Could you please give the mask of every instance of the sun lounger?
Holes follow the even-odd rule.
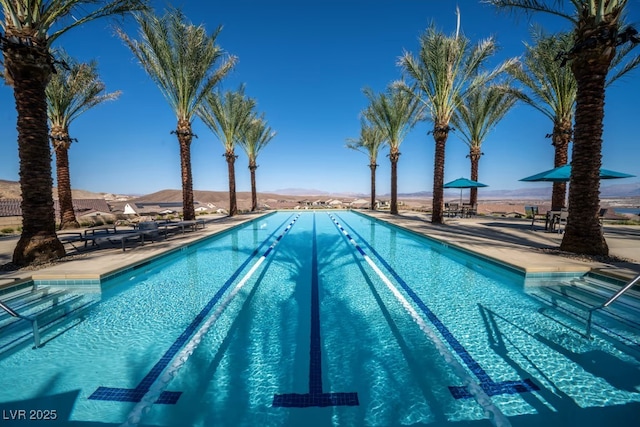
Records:
[[[83,232],[64,232],[62,233],[58,233],[57,236],[60,242],[71,245],[75,250],[78,250],[74,243],[84,243],[86,248],[86,241],[82,233]]]
[[[125,251],[127,241],[128,242],[135,241],[139,240],[141,244],[144,244],[144,233],[136,231],[129,231],[112,234],[110,234],[95,238],[95,242],[99,245],[105,242],[109,242],[110,244],[114,244],[121,243],[123,252]]]
[[[146,239],[153,241],[157,240],[160,236],[160,231],[158,222],[153,221],[147,221],[138,223],[137,231],[143,235]],[[165,231],[165,238],[166,236],[166,229]]]

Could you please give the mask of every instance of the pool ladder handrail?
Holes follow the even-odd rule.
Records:
[[[20,314],[8,306],[2,301],[0,299],[0,308],[7,312],[10,316],[24,320],[29,321],[32,323],[33,334],[34,344],[36,348],[40,347],[41,342],[40,341],[40,334],[38,326],[38,320],[36,317],[32,317],[24,316]]]
[[[609,306],[627,291],[640,281],[640,275],[638,275],[629,282],[611,297],[604,303],[598,306],[590,308],[588,312],[586,332],[585,334],[587,338],[591,338],[591,334],[592,316],[595,311],[605,308]]]

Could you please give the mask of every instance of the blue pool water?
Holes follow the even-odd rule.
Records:
[[[636,425],[640,407],[640,362],[601,338],[588,339],[542,312],[540,301],[529,296],[521,275],[454,251],[442,245],[351,212],[338,211],[296,214],[279,212],[183,250],[163,260],[128,272],[102,284],[99,304],[89,313],[86,320],[35,350],[26,349],[0,359],[0,404],[4,424],[40,425],[35,421],[11,420],[15,410],[55,410],[57,419],[41,425],[220,426],[381,426],[534,425],[565,426]]]

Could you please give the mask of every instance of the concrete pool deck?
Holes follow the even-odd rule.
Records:
[[[428,214],[406,211],[391,216],[388,212],[362,211],[367,215],[445,242],[450,245],[479,254],[529,273],[554,272],[587,272],[593,270],[628,281],[640,273],[640,226],[604,225],[605,237],[610,249],[610,259],[596,259],[560,253],[559,247],[563,234],[547,232],[538,223],[532,231],[530,220],[513,218],[482,216],[471,218],[446,218],[443,225],[431,224]],[[29,279],[44,280],[67,279],[96,279],[155,257],[189,243],[195,242],[266,214],[267,213],[240,214],[234,217],[216,216],[205,217],[208,223],[204,229],[175,236],[152,243],[134,246],[123,252],[120,246],[70,252],[70,256],[56,262],[45,265],[40,268],[31,268],[12,271],[0,271],[0,288]],[[0,266],[10,262],[18,236],[0,238]],[[340,211],[318,210],[319,213]]]

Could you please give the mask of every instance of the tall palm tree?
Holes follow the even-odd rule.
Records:
[[[455,111],[463,103],[466,96],[498,75],[514,60],[509,60],[489,72],[482,72],[484,65],[498,49],[492,37],[481,41],[472,47],[468,39],[459,35],[458,31],[453,36],[446,36],[432,25],[421,35],[419,52],[417,57],[406,51],[400,58],[399,64],[407,75],[414,81],[416,89],[412,91],[414,96],[430,108],[430,119],[434,125],[432,132],[435,142],[432,223],[442,223],[443,219],[445,150],[446,141],[451,130],[450,122]]]
[[[608,255],[608,249],[598,217],[600,185],[599,171],[601,167],[605,88],[607,75],[616,55],[617,47],[631,41],[638,42],[637,33],[632,27],[622,28],[624,15],[628,0],[571,0],[568,12],[562,7],[564,2],[546,0],[484,0],[486,2],[502,8],[519,9],[530,12],[544,12],[567,19],[573,27],[573,47],[562,55],[563,63],[568,61],[577,83],[574,137],[572,156],[572,172],[569,184],[569,210],[567,224],[560,248],[569,252],[598,255]]]
[[[516,103],[517,98],[510,90],[508,85],[502,86],[493,85],[480,88],[468,95],[452,117],[451,123],[460,131],[463,142],[469,147],[469,155],[471,166],[471,180],[478,181],[479,160],[483,154],[481,148],[489,133],[504,117]],[[478,188],[470,188],[470,205],[477,205],[477,194]]]
[[[237,157],[235,153],[235,145],[241,139],[243,130],[252,117],[253,110],[256,104],[254,100],[245,96],[243,85],[236,92],[230,91],[223,93],[219,91],[208,93],[205,99],[205,103],[198,109],[197,113],[204,123],[211,129],[221,142],[225,150],[224,154],[228,167],[229,196],[230,200],[229,209],[229,216],[237,215],[236,187],[235,176],[235,161]]]
[[[360,137],[356,139],[351,138],[347,140],[347,148],[353,149],[367,154],[369,158],[369,164],[371,175],[370,179],[371,189],[371,194],[370,209],[375,211],[376,187],[376,170],[378,166],[377,160],[379,152],[386,142],[383,133],[380,128],[373,126],[364,117],[361,121]]]
[[[569,162],[569,145],[572,139],[573,123],[577,92],[577,83],[570,67],[563,66],[556,56],[571,49],[573,45],[573,35],[569,33],[562,33],[550,35],[545,35],[541,29],[536,29],[532,34],[533,45],[526,44],[526,50],[524,62],[517,65],[506,71],[517,79],[531,94],[527,94],[519,90],[514,92],[521,100],[540,111],[553,121],[553,132],[546,136],[551,137],[554,150],[554,167],[563,166]],[[611,67],[614,72],[609,74],[606,85],[608,86],[639,65],[640,57],[636,57],[629,61],[625,61],[632,45],[628,45],[617,51],[616,56],[612,62]],[[552,210],[559,210],[565,206],[566,196],[566,182],[553,182]]]
[[[277,134],[268,126],[264,116],[258,117],[254,116],[251,120],[248,121],[242,133],[242,137],[237,141],[244,150],[248,158],[249,162],[248,167],[250,171],[252,200],[251,207],[252,212],[257,210],[257,198],[256,175],[256,169],[258,168],[257,159],[258,154],[262,151],[275,136]]]
[[[375,128],[379,130],[389,146],[389,157],[391,165],[391,197],[390,214],[398,214],[397,199],[397,165],[400,155],[399,148],[407,134],[423,117],[424,106],[409,92],[403,88],[391,85],[384,93],[376,94],[369,88],[365,88],[363,92],[369,101],[369,106],[364,110],[363,115],[371,124]]]
[[[46,88],[48,111],[48,116],[50,124],[50,139],[55,152],[58,189],[58,196],[60,205],[61,229],[75,228],[80,227],[74,212],[70,178],[68,151],[73,140],[69,135],[69,126],[78,116],[90,109],[106,101],[117,99],[121,92],[104,93],[106,84],[99,80],[96,62],[84,63],[79,63],[67,55],[64,51],[60,51],[56,56],[68,66],[58,68],[57,73],[53,75]]]
[[[177,128],[170,133],[176,133],[180,149],[180,156],[183,198],[183,215],[185,220],[195,219],[191,162],[191,145],[194,135],[192,131],[192,121],[205,96],[223,79],[236,63],[236,58],[232,56],[226,57],[221,47],[216,44],[216,40],[223,27],[219,27],[209,36],[205,27],[192,25],[180,10],[170,9],[160,18],[149,11],[135,16],[140,27],[139,32],[140,40],[131,39],[122,29],[118,30],[120,37],[131,50],[149,76],[157,85],[177,117]],[[214,70],[215,63],[220,63],[219,67]]]
[[[53,185],[47,119],[47,104],[45,90],[53,71],[53,60],[50,50],[53,42],[71,29],[98,18],[114,15],[123,15],[129,12],[146,8],[145,0],[118,0],[108,1],[84,0],[51,1],[41,0],[25,1],[21,0],[0,0],[2,15],[0,22],[4,35],[0,36],[0,46],[3,56],[5,82],[13,87],[17,113],[18,149],[20,164],[20,179],[22,198],[22,234],[13,253],[13,263],[20,266],[51,260],[64,255],[66,250],[56,236],[52,189]]]
[[[518,91],[514,92],[522,101],[536,109],[549,118],[553,124],[553,130],[550,135],[554,149],[554,167],[562,166],[568,163],[569,155],[569,145],[572,139],[573,127],[573,119],[577,90],[577,84],[570,68],[561,66],[560,61],[556,60],[556,56],[561,52],[569,50],[573,43],[572,35],[568,33],[563,33],[552,35],[545,35],[537,28],[532,34],[533,45],[525,44],[526,50],[523,63],[519,63],[506,71],[522,84],[529,93]],[[552,196],[552,210],[559,210],[565,206],[566,194],[566,182],[554,182]]]

